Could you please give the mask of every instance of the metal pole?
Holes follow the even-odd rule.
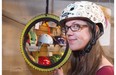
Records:
[[[46,0],[46,14],[48,14],[49,8],[49,0]]]

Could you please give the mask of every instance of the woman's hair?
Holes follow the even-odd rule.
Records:
[[[68,75],[95,75],[95,74],[98,69],[100,62],[101,64],[102,55],[104,54],[102,48],[99,43],[98,40],[96,43],[92,48],[90,52],[91,53],[86,53],[84,56],[80,57],[80,61],[77,56],[76,58],[73,54],[74,53],[76,52],[72,52],[71,59],[71,67],[68,72]]]

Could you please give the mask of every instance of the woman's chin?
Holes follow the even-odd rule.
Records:
[[[76,51],[80,49],[74,47],[70,47],[70,48],[72,51]]]
[[[69,45],[69,48],[73,51],[78,51],[83,49],[77,46],[71,45]]]

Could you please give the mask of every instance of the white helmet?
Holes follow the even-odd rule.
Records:
[[[102,30],[104,30],[103,27],[104,29],[106,25],[105,20],[105,18],[103,12],[100,7],[101,6],[99,6],[94,3],[87,1],[78,1],[73,4],[69,4],[63,11],[60,17],[61,22],[60,20],[61,25],[64,25],[65,22],[69,20],[76,19],[81,18],[79,19],[86,18],[90,20],[90,21],[96,24],[98,24],[99,28],[100,27],[102,26]]]
[[[47,34],[41,34],[38,40],[38,45],[40,50],[42,44],[46,44],[50,45],[53,44],[53,40],[51,36]]]

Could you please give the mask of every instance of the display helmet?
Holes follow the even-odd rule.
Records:
[[[43,44],[48,44],[49,45],[53,44],[53,40],[51,36],[47,34],[41,34],[39,38],[38,39],[38,48],[40,49]]]
[[[92,34],[93,36],[90,42],[86,47],[84,50],[84,52],[88,52],[86,53],[90,52],[90,51],[92,47],[92,45],[93,45],[95,44],[97,39],[104,33],[104,29],[106,25],[105,18],[104,14],[99,5],[96,4],[92,2],[86,1],[78,1],[72,4],[69,4],[62,12],[60,18],[60,24],[62,28],[63,24],[64,26],[66,22],[70,20],[74,20],[76,19],[88,21],[88,22],[93,23],[93,27]],[[95,26],[96,27],[95,25],[98,25],[99,29],[100,30],[99,35],[96,36],[96,30]]]

